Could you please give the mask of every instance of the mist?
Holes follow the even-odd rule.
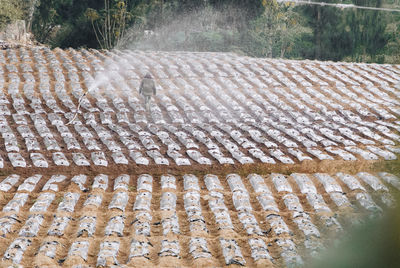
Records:
[[[231,6],[226,8],[221,11],[209,6],[176,17],[171,15],[163,20],[169,23],[152,29],[143,29],[141,25],[135,25],[128,29],[125,35],[115,47],[117,49],[125,49],[151,51],[220,51],[218,52],[237,50],[238,37],[237,33],[246,25],[247,21],[245,13],[237,8]]]

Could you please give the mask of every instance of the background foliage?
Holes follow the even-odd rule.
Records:
[[[373,62],[400,63],[400,12],[388,12],[354,9],[342,9],[325,6],[297,6],[286,3],[278,3],[274,0],[86,0],[82,1],[66,0],[0,0],[0,27],[13,20],[32,15],[28,24],[37,40],[42,43],[55,47],[129,48],[136,49],[177,50],[200,51],[232,51],[258,57],[279,57],[299,59],[339,60]],[[323,2],[342,3],[377,7],[400,8],[399,0],[323,0]]]
[[[22,18],[23,12],[22,5],[22,1],[18,0],[0,0],[0,30],[3,30],[6,25],[14,21]]]

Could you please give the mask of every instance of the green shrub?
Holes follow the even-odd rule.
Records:
[[[21,0],[0,0],[0,30],[4,30],[5,26],[23,17],[23,10]]]

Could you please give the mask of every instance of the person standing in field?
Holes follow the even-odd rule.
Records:
[[[155,83],[150,73],[147,73],[141,82],[139,90],[139,93],[144,96],[146,110],[149,111],[149,107],[152,95],[156,95],[156,88]]]

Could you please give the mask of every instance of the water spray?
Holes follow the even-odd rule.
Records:
[[[107,81],[107,78],[104,79],[99,79],[101,80],[96,83],[93,83],[90,88],[87,89],[80,97],[78,101],[78,105],[73,117],[66,125],[68,125],[72,123],[76,118],[80,110],[81,105],[83,101],[83,98],[92,90],[105,82],[106,79]]]
[[[97,74],[94,80],[91,85],[80,97],[78,101],[78,105],[73,117],[72,118],[66,125],[72,124],[73,122],[76,118],[80,110],[81,104],[82,106],[83,99],[89,92],[95,88],[99,87],[99,86],[104,84],[109,81],[110,81],[110,79],[106,74],[110,69],[115,68],[119,69],[117,65],[114,63],[107,63],[106,61],[106,67],[104,70]]]

